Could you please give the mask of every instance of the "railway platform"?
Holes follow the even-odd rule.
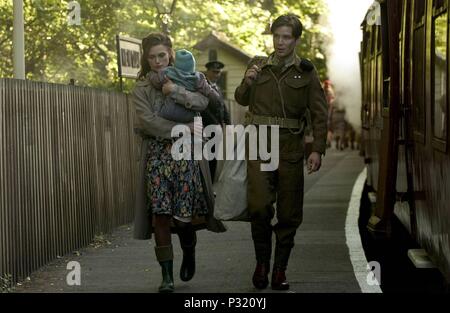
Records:
[[[362,249],[357,223],[359,212],[359,206],[365,178],[364,164],[357,151],[340,151],[330,149],[324,159],[322,168],[318,173],[305,177],[304,221],[297,233],[294,247],[286,274],[291,286],[287,293],[346,293],[381,292],[380,287],[373,283],[373,275],[367,268],[368,261]],[[14,288],[14,292],[92,292],[151,293],[156,292],[160,282],[160,267],[154,255],[153,240],[139,241],[132,238],[132,225],[124,225],[117,229],[110,235],[99,237],[89,246],[62,257],[36,271]],[[269,288],[261,292],[254,288],[251,281],[255,263],[249,223],[242,222],[225,222],[228,229],[225,233],[217,234],[206,231],[198,231],[198,242],[196,256],[197,267],[196,274],[190,282],[181,282],[178,273],[182,258],[177,236],[173,237],[175,258],[174,265],[175,293],[233,293],[274,292]],[[72,268],[67,269],[67,264],[75,260],[80,266],[80,285],[68,285],[67,278]]]

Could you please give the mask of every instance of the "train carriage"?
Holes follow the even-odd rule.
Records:
[[[448,0],[388,0],[378,2],[381,13],[381,26],[371,22],[366,18],[362,24],[363,38],[360,56],[362,87],[362,106],[361,115],[363,130],[363,154],[367,165],[368,175],[367,183],[376,195],[376,204],[368,225],[369,231],[379,236],[389,236],[391,221],[394,214],[403,223],[417,242],[426,250],[433,261],[450,282],[450,245],[448,236],[450,228],[450,158],[448,146],[449,134],[448,124],[449,92],[448,74],[449,70],[449,23]]]

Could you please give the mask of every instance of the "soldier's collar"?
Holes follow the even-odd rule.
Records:
[[[301,65],[301,59],[296,55],[298,54],[294,53],[286,60],[285,66],[284,64],[284,69],[286,69],[291,66],[293,65],[297,67],[297,68],[301,70],[300,63]],[[266,65],[277,65],[278,63],[278,61],[276,57],[274,51],[273,53],[269,55]]]

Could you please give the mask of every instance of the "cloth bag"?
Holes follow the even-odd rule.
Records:
[[[208,213],[206,216],[206,228],[210,231],[218,233],[224,232],[227,230],[225,226],[222,222],[215,217],[215,206],[214,191],[209,168],[208,161],[205,159],[203,159],[199,161],[198,160],[201,173],[202,184],[204,191],[208,209]]]
[[[226,221],[250,221],[250,218],[247,207],[247,164],[245,158],[245,132],[238,135],[233,148],[234,159],[227,159],[225,154],[227,144],[226,143],[234,134],[228,127],[224,133],[222,142],[219,146],[219,155],[223,155],[225,160],[218,160],[216,179],[213,185],[213,188],[216,194],[214,209],[214,216],[217,220]]]

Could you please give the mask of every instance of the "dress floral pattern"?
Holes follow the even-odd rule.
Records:
[[[164,139],[150,138],[148,147],[146,171],[146,186],[149,208],[153,214],[166,214],[185,218],[189,218],[198,215],[205,215],[207,212],[207,205],[202,184],[200,169],[196,160],[174,160],[171,154],[172,144],[174,139]]]

